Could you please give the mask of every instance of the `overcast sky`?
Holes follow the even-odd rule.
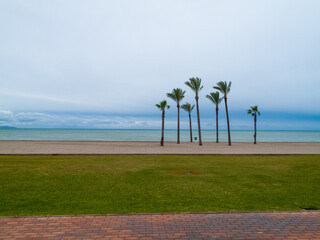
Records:
[[[214,106],[204,97],[218,81],[232,81],[232,88],[228,99],[232,129],[248,129],[252,127],[252,118],[245,113],[251,105],[258,105],[261,111],[260,127],[266,129],[299,129],[320,130],[320,0],[254,0],[248,1],[206,0],[100,0],[83,1],[79,0],[20,0],[0,0],[0,126],[33,127],[143,128],[160,128],[161,115],[154,105],[167,97],[166,93],[177,87],[187,90],[185,101],[194,102],[194,94],[183,84],[191,77],[202,77],[204,88],[200,95],[200,111],[205,128],[214,128]],[[176,107],[172,107],[167,116],[167,128],[175,128]],[[225,109],[222,103],[220,107],[221,127],[225,127]],[[182,127],[187,128],[187,114],[182,116]],[[169,104],[175,106],[174,102],[168,100]]]

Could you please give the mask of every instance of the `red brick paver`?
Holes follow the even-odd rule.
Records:
[[[80,216],[25,217],[0,218],[0,239],[113,239],[125,239],[129,240],[140,239],[320,239],[320,211],[312,211],[310,212],[282,212],[238,213],[172,214],[148,214],[126,215]]]

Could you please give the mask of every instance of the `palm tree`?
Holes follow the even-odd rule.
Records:
[[[219,142],[218,137],[218,113],[219,109],[218,105],[219,105],[223,98],[220,98],[219,93],[220,92],[212,92],[208,95],[205,96],[214,103],[216,107],[216,143],[218,143]]]
[[[188,112],[189,116],[190,133],[190,142],[193,142],[192,137],[192,128],[191,117],[191,113],[195,105],[190,106],[192,105],[191,104],[187,102],[187,103],[184,104],[180,107],[183,109]]]
[[[253,117],[254,115],[254,144],[256,144],[256,129],[257,113],[260,117],[260,112],[258,110],[258,106],[251,106],[250,110],[249,108],[247,112],[247,113],[252,115]]]
[[[159,103],[161,104],[156,104],[156,108],[157,106],[162,112],[162,127],[161,140],[162,141],[160,142],[162,147],[164,144],[164,125],[165,115],[165,111],[166,107],[168,110],[170,107],[171,106],[167,105],[167,101],[165,100],[164,100]]]
[[[171,93],[167,93],[167,96],[173,100],[177,103],[178,116],[177,125],[177,144],[181,143],[180,142],[180,102],[184,97],[185,91],[179,88],[175,88],[177,89],[173,89]]]
[[[226,81],[221,81],[216,84],[218,85],[213,87],[213,88],[218,90],[223,94],[224,94],[225,105],[226,111],[227,120],[228,134],[228,143],[231,147],[231,139],[230,130],[229,119],[227,103],[227,95],[230,91],[231,87],[231,80],[228,84]]]
[[[198,101],[199,97],[198,95],[201,90],[202,90],[203,86],[201,86],[201,79],[199,78],[190,78],[189,81],[185,82],[185,84],[191,88],[195,93],[195,97],[197,110],[198,130],[199,136],[199,145],[202,146],[201,130],[200,123],[200,119],[199,108]]]

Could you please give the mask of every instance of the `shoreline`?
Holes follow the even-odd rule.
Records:
[[[162,155],[213,155],[217,154],[240,155],[272,155],[295,154],[320,154],[320,142],[258,142],[256,145],[251,142],[233,142],[231,147],[227,142],[214,143],[216,142],[203,142],[203,146],[199,146],[198,143],[182,142],[178,144],[175,142],[165,142],[165,146],[161,147],[159,141],[45,141],[23,140],[0,140],[0,155],[75,155],[124,155],[128,154],[147,155],[157,154]]]

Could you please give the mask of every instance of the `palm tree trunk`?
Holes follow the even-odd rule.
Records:
[[[177,144],[180,144],[180,113],[179,109],[180,109],[179,105],[177,105],[178,111],[178,116],[177,131]]]
[[[228,134],[228,145],[231,146],[231,141],[230,128],[229,119],[228,110],[227,103],[227,99],[226,97],[224,98],[225,102],[226,113],[227,119]]]
[[[192,137],[192,129],[191,116],[190,111],[189,114],[189,118],[190,132],[190,142],[193,142]]]
[[[161,141],[161,146],[164,146],[164,124],[165,114],[165,110],[163,110],[162,115],[162,126]]]
[[[196,98],[197,113],[198,127],[199,141],[199,145],[202,146],[201,130],[200,123],[200,117],[199,110],[198,99],[199,97],[197,96],[196,96],[195,100]]]
[[[216,143],[218,143],[219,142],[218,137],[218,110],[219,110],[217,106],[216,108]]]
[[[256,112],[254,115],[254,144],[256,144],[256,123],[257,119],[256,118]]]

